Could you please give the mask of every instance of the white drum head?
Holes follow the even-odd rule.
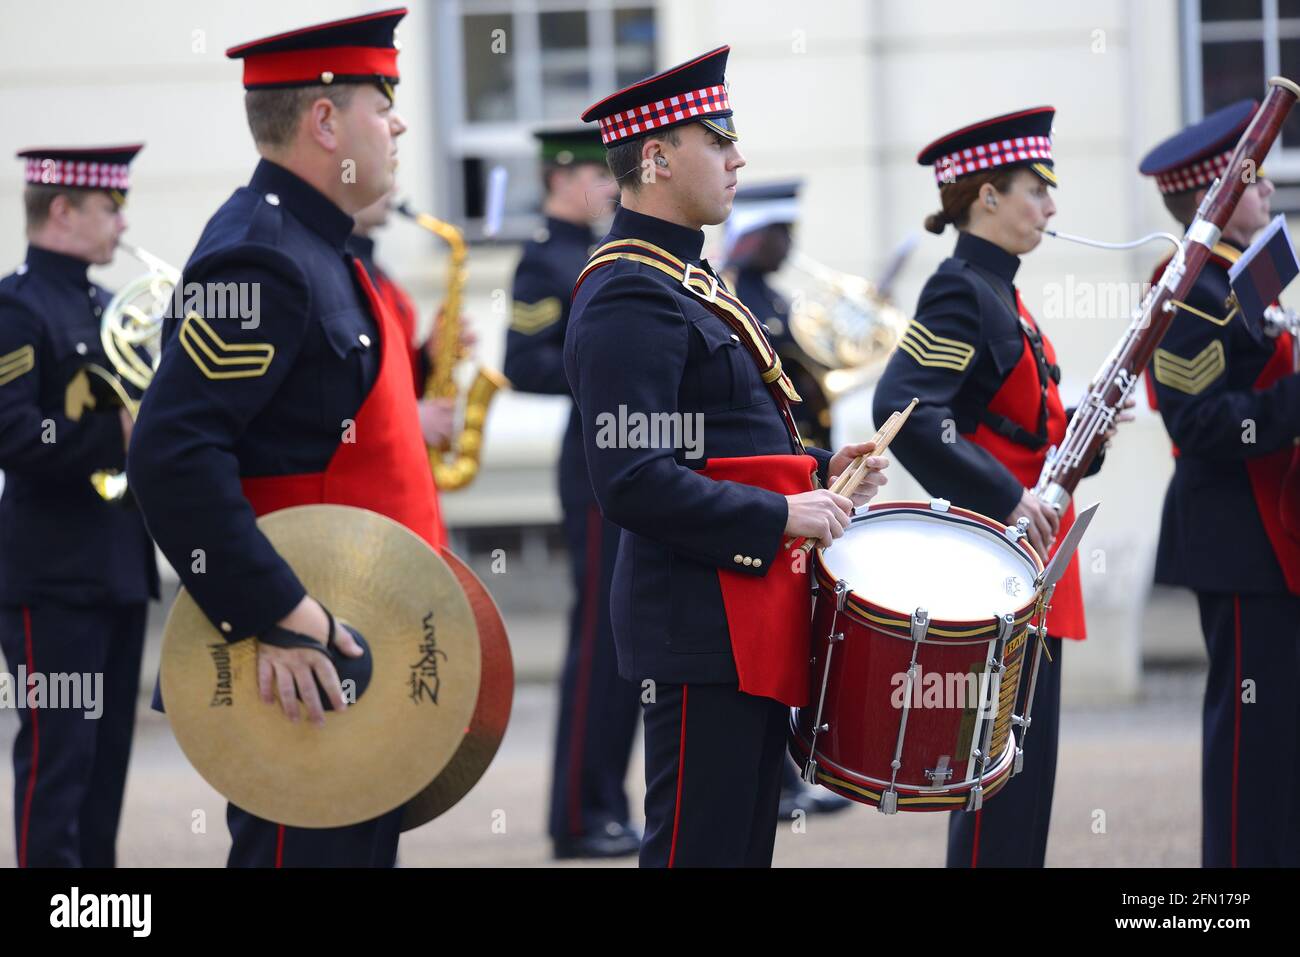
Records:
[[[953,621],[982,621],[1023,608],[1032,600],[1037,570],[1030,559],[998,533],[982,525],[950,515],[919,509],[890,509],[858,515],[844,535],[820,556],[831,578],[845,580],[853,593],[869,603],[909,615],[918,607],[926,609],[932,618]]]

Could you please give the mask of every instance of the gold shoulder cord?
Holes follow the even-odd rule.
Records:
[[[1176,307],[1220,327],[1226,326],[1234,317],[1240,313],[1240,305],[1234,293],[1230,293],[1224,303],[1224,308],[1229,310],[1226,316],[1219,318],[1191,306],[1185,302],[1171,299],[1171,303]],[[1234,263],[1240,259],[1241,253],[1234,248],[1218,242],[1212,249],[1213,254]]]

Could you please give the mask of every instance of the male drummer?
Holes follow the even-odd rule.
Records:
[[[611,230],[578,280],[565,345],[565,367],[580,413],[593,490],[605,516],[622,529],[610,603],[621,675],[639,685],[645,720],[646,832],[640,856],[642,866],[769,866],[774,846],[774,827],[791,705],[807,702],[810,606],[805,566],[783,547],[786,536],[808,536],[827,546],[842,534],[854,506],[868,501],[884,481],[885,459],[871,456],[868,479],[851,499],[813,486],[814,478],[825,485],[871,444],[805,454],[788,409],[795,394],[758,322],[724,288],[702,253],[704,225],[722,223],[731,207],[742,158],[723,76],[729,47],[723,46],[611,95],[586,110],[582,120],[598,123],[622,201]],[[650,422],[677,424],[652,439],[643,425]]]
[[[398,320],[382,304],[367,272],[345,249],[355,214],[389,192],[394,182],[396,138],[407,129],[392,105],[398,76],[395,28],[407,11],[397,9],[314,26],[234,47],[226,55],[243,60],[246,116],[261,159],[248,186],[238,189],[210,220],[184,271],[186,281],[259,288],[260,314],[252,320],[193,312],[170,318],[163,358],[142,407],[130,454],[130,479],[152,532],[201,610],[230,642],[258,637],[258,674],[263,700],[278,698],[288,720],[324,721],[319,686],[337,711],[345,706],[336,670],[326,655],[300,642],[327,642],[330,620],[254,523],[257,515],[291,505],[325,502],[363,507],[389,516],[437,548],[443,543],[436,496],[419,427],[411,365]],[[306,829],[278,825],[230,805],[231,866],[391,866],[395,861],[402,808],[374,820],[342,828]],[[342,653],[357,657],[361,648],[340,628],[336,641]]]
[[[1300,434],[1300,377],[1293,366],[1291,335],[1270,333],[1257,318],[1228,317],[1230,294],[1228,270],[1270,218],[1271,183],[1260,176],[1248,185],[1212,254],[1156,352],[1151,368],[1156,403],[1174,447],[1175,467],[1164,504],[1156,566],[1156,581],[1189,588],[1196,594],[1210,665],[1203,707],[1202,805],[1202,862],[1207,868],[1300,866],[1300,542],[1287,531],[1282,516],[1285,481]],[[1183,227],[1189,225],[1214,178],[1236,173],[1227,169],[1232,152],[1256,111],[1257,103],[1243,99],[1210,115],[1159,144],[1141,161],[1140,172],[1154,178],[1167,208]]]

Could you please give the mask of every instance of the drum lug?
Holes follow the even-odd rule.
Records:
[[[821,734],[828,733],[830,729],[829,723],[822,723],[816,727],[816,733]]]
[[[977,811],[981,809],[982,805],[982,785],[976,785],[972,790],[966,808],[967,811]]]
[[[849,588],[848,584],[845,580],[841,579],[836,582],[835,589],[836,611],[843,611],[845,607]]]
[[[943,498],[932,498],[929,504],[930,510],[938,512],[948,512],[951,506],[951,502]]]
[[[817,763],[815,759],[810,757],[803,767],[801,775],[804,782],[814,786],[817,782],[816,779]]]
[[[1015,526],[1006,526],[1004,530],[1004,535],[1013,545],[1018,543],[1023,539],[1027,537],[1027,531],[1029,524],[1029,519],[1021,517],[1017,522]]]
[[[911,639],[916,642],[922,641],[927,633],[930,621],[929,613],[926,609],[918,607],[914,611],[911,617],[910,634]]]
[[[1018,747],[1016,749],[1012,772],[1012,776],[1014,776],[1022,771],[1023,767],[1024,752],[1022,748]]]
[[[881,797],[879,808],[882,813],[889,815],[896,814],[897,810],[898,792],[892,789],[884,792]]]

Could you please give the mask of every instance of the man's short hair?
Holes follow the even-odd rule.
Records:
[[[24,187],[24,201],[26,228],[29,232],[41,228],[47,222],[52,202],[59,195],[65,196],[70,206],[80,209],[88,194],[88,190],[43,184],[30,184]]]
[[[637,192],[642,184],[641,174],[642,148],[646,140],[654,138],[661,139],[675,146],[680,142],[678,127],[670,127],[666,131],[646,134],[619,142],[607,150],[606,162],[619,188]]]
[[[318,98],[328,98],[340,111],[348,106],[356,89],[355,84],[340,84],[330,86],[320,85],[305,87],[252,89],[245,92],[245,109],[250,130],[256,145],[280,149],[288,146],[293,138],[302,115]]]

